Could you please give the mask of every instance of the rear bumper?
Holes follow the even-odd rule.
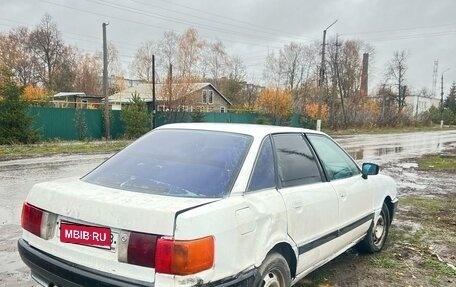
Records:
[[[55,285],[65,287],[80,287],[84,286],[97,287],[154,287],[153,283],[134,280],[94,270],[68,262],[38,250],[29,245],[25,240],[19,238],[18,245],[18,249],[21,257],[25,264],[30,267],[32,278],[45,287]],[[249,287],[253,285],[254,277],[257,271],[254,269],[225,279],[197,286],[203,287]]]
[[[51,286],[55,285],[65,287],[95,286],[100,287],[116,286],[121,287],[154,287],[153,283],[144,282],[140,281],[136,281],[126,278],[89,269],[76,264],[64,261],[34,248],[21,238],[18,242],[18,249],[21,257],[25,264],[30,267],[32,277],[39,283],[44,286]]]

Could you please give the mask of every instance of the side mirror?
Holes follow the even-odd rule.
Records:
[[[362,177],[365,179],[369,178],[368,177],[368,175],[377,175],[379,172],[379,167],[377,164],[371,163],[363,163],[362,168]]]

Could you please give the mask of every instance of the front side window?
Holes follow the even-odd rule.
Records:
[[[360,173],[359,168],[347,154],[335,143],[329,138],[323,135],[309,134],[307,136],[312,145],[321,161],[326,173],[329,180],[334,180],[346,178],[361,174]]]
[[[156,130],[143,137],[105,162],[82,179],[84,181],[113,188],[136,192],[174,196],[193,197],[222,197],[228,194],[241,167],[252,140],[250,136],[239,134],[209,131],[170,129],[168,130]]]
[[[279,134],[273,136],[274,144],[277,156],[277,165],[279,178],[283,187],[288,187],[321,182],[321,174],[315,158],[308,145],[301,134]]]
[[[268,136],[263,142],[258,155],[252,175],[249,186],[248,191],[254,191],[268,188],[272,188],[276,186],[275,175],[275,168],[273,155],[273,151],[271,141]]]

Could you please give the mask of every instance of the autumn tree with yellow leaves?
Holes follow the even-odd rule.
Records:
[[[22,94],[22,98],[27,101],[45,101],[47,97],[47,94],[45,89],[44,88],[30,85],[27,85],[24,89],[23,93]]]
[[[256,104],[257,108],[260,112],[269,116],[273,119],[274,123],[280,124],[289,117],[292,112],[292,105],[293,103],[291,93],[285,90],[277,88],[265,88],[259,95]]]

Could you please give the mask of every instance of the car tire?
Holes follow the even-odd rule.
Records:
[[[365,238],[357,246],[359,251],[366,253],[373,253],[381,251],[386,241],[388,235],[390,224],[390,216],[389,211],[387,206],[384,202],[382,208],[378,218],[373,220]]]
[[[278,253],[274,252],[267,255],[265,259],[259,268],[253,285],[255,287],[291,287],[291,276],[290,269],[288,263],[282,255]]]

